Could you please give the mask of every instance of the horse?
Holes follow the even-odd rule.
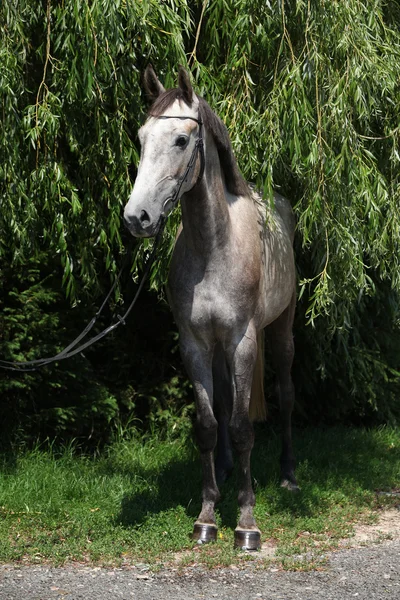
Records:
[[[294,388],[291,377],[294,348],[292,329],[295,307],[295,269],[293,249],[295,222],[289,202],[279,194],[274,194],[274,202],[265,202],[241,175],[232,148],[227,128],[202,97],[195,95],[186,69],[179,67],[177,88],[165,90],[150,64],[144,72],[144,87],[152,102],[146,121],[139,131],[141,155],[135,184],[124,210],[124,222],[134,237],[155,237],[161,224],[180,198],[182,220],[175,242],[168,275],[167,295],[179,332],[181,357],[194,390],[196,413],[194,428],[202,464],[202,508],[191,535],[199,544],[217,540],[215,505],[220,497],[219,488],[233,469],[233,446],[239,462],[239,519],[234,534],[235,547],[254,551],[261,547],[261,535],[253,514],[255,496],[252,486],[250,458],[254,442],[253,420],[265,418],[265,403],[263,391],[263,332],[269,340],[279,393],[282,426],[281,485],[292,491],[298,490],[292,444],[291,417],[294,401]]]

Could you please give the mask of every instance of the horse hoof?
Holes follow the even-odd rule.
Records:
[[[234,547],[242,550],[249,551],[255,551],[261,549],[261,536],[259,530],[248,530],[237,528],[234,533]]]
[[[283,479],[281,482],[280,487],[286,489],[291,492],[293,493],[297,493],[300,492],[300,487],[295,483],[287,479]]]
[[[216,526],[214,525],[199,523],[195,523],[194,526],[192,537],[193,540],[197,541],[198,544],[203,544],[216,541],[217,539],[217,532],[218,530]]]

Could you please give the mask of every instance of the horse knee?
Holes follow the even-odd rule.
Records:
[[[246,419],[242,419],[240,420],[232,419],[229,425],[229,429],[231,437],[232,442],[235,449],[239,454],[251,450],[253,446],[254,442],[254,433],[253,426],[248,418]]]
[[[279,377],[277,383],[277,391],[280,399],[284,402],[290,402],[294,401],[294,396],[295,392],[294,385],[292,381],[290,373],[286,373],[284,377]]]
[[[286,372],[290,374],[293,362],[295,350],[293,338],[291,334],[288,336],[274,336],[270,337],[270,345],[272,353],[272,361],[275,369],[278,375],[285,376]]]
[[[201,452],[206,452],[211,451],[216,447],[217,439],[218,423],[213,415],[210,415],[205,418],[203,417],[197,416],[195,424],[195,431],[197,443],[199,448]]]

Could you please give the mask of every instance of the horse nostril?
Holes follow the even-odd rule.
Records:
[[[145,210],[142,210],[139,218],[141,225],[143,226],[150,222],[150,218],[148,214]]]
[[[132,218],[131,217],[126,215],[125,213],[123,218],[124,220],[125,225],[129,230],[129,226],[130,228]]]

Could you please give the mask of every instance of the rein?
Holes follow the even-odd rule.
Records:
[[[27,361],[15,362],[0,360],[0,368],[7,370],[23,372],[31,372],[55,362],[67,359],[83,351],[122,325],[131,312],[141,292],[153,264],[166,225],[167,215],[166,209],[168,204],[173,204],[168,213],[175,207],[179,199],[182,186],[194,165],[199,151],[201,161],[200,170],[195,185],[199,183],[204,175],[205,165],[204,143],[202,134],[203,120],[188,116],[159,116],[149,115],[159,119],[177,118],[182,120],[189,119],[197,122],[199,126],[199,134],[184,174],[178,179],[176,188],[172,197],[164,202],[163,211],[160,217],[158,229],[151,253],[147,258],[141,279],[132,302],[123,315],[117,315],[118,320],[87,341],[78,346],[79,342],[90,332],[103,310],[106,304],[119,281],[126,264],[126,259],[109,292],[98,310],[92,319],[80,334],[67,346],[59,353],[51,357]]]

